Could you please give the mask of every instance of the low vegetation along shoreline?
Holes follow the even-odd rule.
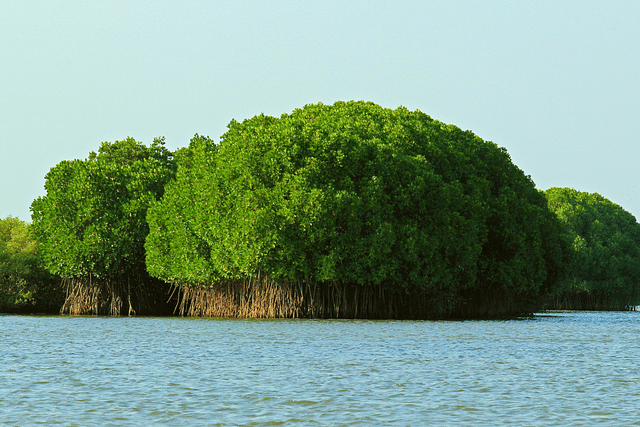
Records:
[[[394,110],[363,102],[337,102],[333,105],[311,104],[278,118],[261,115],[240,122],[232,121],[219,143],[197,134],[188,146],[171,153],[159,137],[149,147],[130,138],[112,143],[105,142],[85,159],[60,162],[46,176],[46,195],[33,201],[31,225],[10,217],[0,221],[0,311],[51,311],[79,315],[177,315],[200,317],[275,317],[431,319],[512,317],[546,309],[626,310],[640,304],[640,226],[632,215],[600,195],[559,187],[542,192],[511,160],[506,150],[471,133],[401,107]]]

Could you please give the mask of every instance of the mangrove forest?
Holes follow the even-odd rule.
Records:
[[[395,318],[400,319],[499,318],[529,314],[542,309],[628,309],[640,303],[640,226],[631,214],[599,195],[558,188],[539,191],[530,177],[515,165],[505,149],[453,125],[442,123],[417,110],[384,108],[372,103],[355,101],[308,105],[276,118],[262,114],[240,122],[233,120],[219,142],[197,134],[186,147],[170,152],[159,137],[149,147],[131,138],[102,145],[85,160],[62,161],[46,175],[46,194],[32,203],[32,225],[4,221],[21,230],[13,236],[0,227],[1,260],[19,258],[13,239],[22,241],[29,280],[17,281],[20,272],[2,260],[0,302],[8,306],[31,304],[41,295],[56,294],[46,299],[63,313],[102,315],[166,314],[209,317]]]

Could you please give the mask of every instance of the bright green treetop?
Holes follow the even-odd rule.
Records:
[[[144,273],[144,243],[148,230],[146,212],[149,205],[162,196],[165,184],[174,176],[174,164],[172,154],[165,148],[163,139],[156,139],[149,148],[131,138],[111,143],[103,142],[97,154],[92,152],[86,160],[63,161],[49,171],[46,177],[45,188],[48,194],[35,200],[31,207],[34,230],[41,244],[41,251],[47,267],[52,273],[65,277],[86,277],[90,275],[100,278],[116,279]]]

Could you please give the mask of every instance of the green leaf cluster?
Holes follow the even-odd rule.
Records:
[[[367,102],[338,102],[332,105],[311,104],[278,118],[262,115],[240,122],[232,121],[218,146],[208,138],[196,135],[185,149],[176,154],[178,169],[175,181],[167,186],[163,199],[152,203],[147,216],[150,230],[146,245],[148,269],[151,275],[172,283],[207,286],[223,280],[245,279],[259,275],[278,281],[345,283],[382,286],[405,291],[432,291],[455,295],[492,292],[508,292],[530,298],[545,292],[562,277],[567,249],[557,219],[549,212],[544,195],[536,189],[531,179],[512,163],[506,150],[469,132],[434,120],[426,114],[401,107],[392,111]]]
[[[16,218],[8,217],[0,220],[0,310],[13,312],[20,311],[35,311],[46,312],[57,311],[62,303],[64,295],[59,284],[59,279],[48,273],[44,268],[38,249],[38,244],[33,235],[30,225]]]
[[[545,191],[549,206],[563,224],[565,232],[568,236],[574,253],[574,269],[571,277],[569,293],[581,293],[600,298],[604,301],[608,301],[623,308],[640,304],[640,226],[635,217],[618,205],[598,194],[582,192],[569,188],[552,188]]]
[[[47,270],[64,278],[94,277],[99,279],[118,280],[131,276],[138,277],[146,274],[144,244],[148,231],[146,216],[148,206],[162,196],[165,184],[175,176],[175,164],[172,153],[166,149],[162,138],[156,139],[149,147],[130,138],[121,141],[101,143],[98,154],[92,151],[87,159],[61,162],[48,172],[45,184],[46,196],[37,198],[31,206],[34,231],[41,245],[41,251]]]

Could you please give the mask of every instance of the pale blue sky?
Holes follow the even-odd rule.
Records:
[[[186,146],[195,132],[219,139],[231,118],[240,120],[262,113],[278,116],[309,103],[332,103],[337,100],[368,100],[392,109],[400,105],[425,112],[434,118],[467,129],[508,149],[514,162],[542,188],[564,186],[602,194],[640,218],[640,167],[640,1],[541,0],[535,1],[280,1],[154,1],[4,0],[0,2],[0,218],[12,215],[30,221],[29,207],[33,199],[44,194],[44,177],[50,168],[65,159],[84,158],[103,141],[121,140],[129,136],[148,144],[157,136],[165,136],[168,149]]]

